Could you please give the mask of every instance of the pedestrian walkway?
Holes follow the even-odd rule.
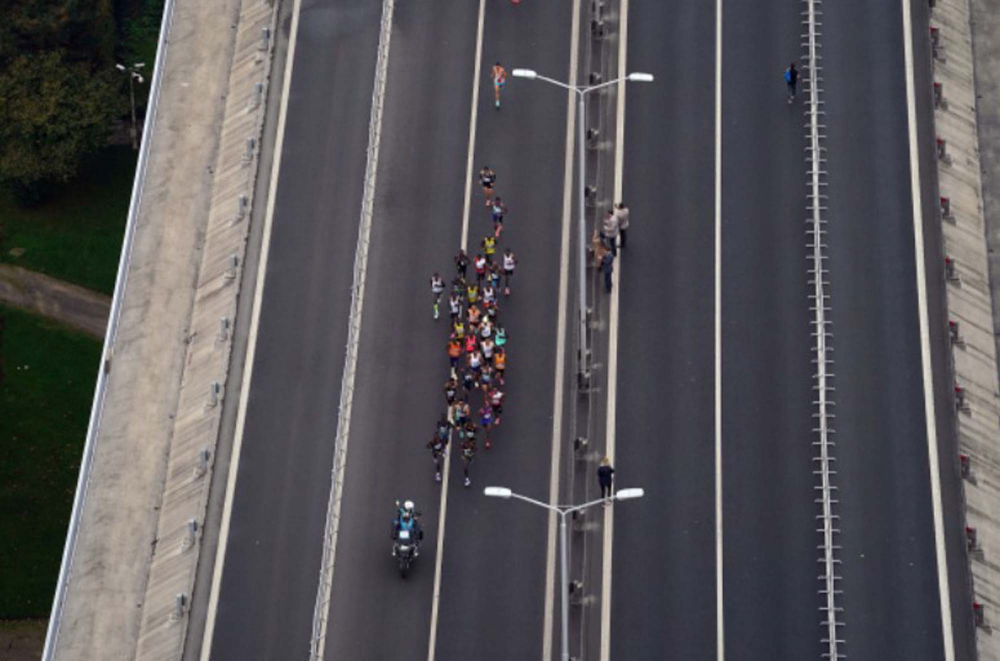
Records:
[[[946,265],[949,326],[951,335],[960,458],[958,462],[963,478],[967,548],[972,577],[972,608],[977,622],[976,647],[979,661],[1000,660],[1000,638],[993,636],[993,625],[1000,622],[1000,573],[993,559],[1000,550],[1000,400],[997,366],[998,338],[1000,331],[1000,262],[995,251],[1000,244],[1000,39],[1000,3],[996,0],[939,0],[930,15],[935,101],[935,130],[938,140],[938,172]]]
[[[37,272],[6,264],[0,264],[0,302],[9,305],[25,309],[50,318],[99,338],[104,338],[111,302],[110,297],[51,277]]]

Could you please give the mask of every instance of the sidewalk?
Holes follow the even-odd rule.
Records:
[[[110,297],[36,272],[0,263],[0,302],[28,310],[53,319],[102,339],[106,330],[111,301]]]
[[[1000,387],[997,362],[1000,316],[1000,262],[995,251],[1000,244],[1000,31],[1000,0],[939,0],[931,13],[931,39],[937,36],[938,46],[934,62],[934,82],[939,101],[935,114],[935,132],[947,154],[939,159],[938,171],[945,256],[951,261],[944,266],[948,277],[947,295],[960,457],[965,514],[967,556],[971,570],[973,610],[976,622],[975,642],[978,661],[1000,661],[1000,639],[994,635],[993,623],[1000,623],[1000,568],[993,561],[1000,549]]]

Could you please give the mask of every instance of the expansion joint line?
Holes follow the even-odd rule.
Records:
[[[822,80],[818,39],[821,0],[804,0],[806,8],[803,12],[807,53],[803,57],[808,75],[806,79],[808,143],[807,152],[808,169],[807,180],[810,216],[807,220],[809,239],[807,245],[812,266],[809,270],[812,300],[815,374],[813,387],[816,394],[814,418],[816,422],[813,432],[817,437],[813,444],[818,451],[813,460],[818,466],[814,473],[819,479],[817,504],[822,508],[816,518],[819,523],[817,530],[822,536],[818,560],[823,572],[817,577],[821,584],[818,591],[821,596],[822,657],[836,661],[845,657],[841,650],[845,642],[838,636],[838,628],[843,626],[842,609],[838,605],[839,583],[836,535],[838,517],[834,512],[836,488],[831,481],[835,474],[832,435],[833,377],[829,343],[832,339],[832,322],[826,317],[831,307],[825,266],[826,248],[823,214],[825,196],[822,192],[825,182],[822,114],[821,105]]]
[[[320,661],[324,655],[333,577],[337,535],[339,531],[341,505],[355,381],[372,220],[384,98],[385,92],[394,0],[383,0],[382,14],[370,118],[367,157],[358,238],[354,264],[351,306],[348,323],[348,331],[338,413],[337,429],[334,442],[334,458],[318,588],[314,611],[309,661]]]

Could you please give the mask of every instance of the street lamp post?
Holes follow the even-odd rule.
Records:
[[[513,69],[512,76],[546,82],[576,93],[578,101],[577,159],[578,187],[578,248],[579,252],[578,283],[579,308],[578,375],[581,385],[584,383],[587,372],[587,358],[589,354],[587,333],[586,278],[586,255],[585,162],[585,96],[590,92],[616,84],[623,80],[634,82],[653,82],[653,75],[646,73],[631,73],[623,78],[619,78],[596,85],[588,86],[570,85],[542,75],[531,69]]]
[[[645,491],[641,488],[630,488],[620,490],[608,499],[600,499],[574,506],[564,506],[552,505],[515,493],[511,489],[503,487],[485,487],[484,492],[485,496],[508,499],[515,498],[558,514],[560,518],[560,564],[561,586],[561,661],[569,661],[568,632],[568,611],[569,591],[568,568],[567,516],[574,512],[583,510],[609,500],[626,500],[643,497]]]
[[[136,80],[140,83],[144,82],[143,77],[138,71],[144,67],[144,63],[140,62],[127,67],[121,64],[116,64],[116,68],[120,71],[128,74],[130,90],[131,114],[131,123],[130,134],[133,149],[138,149],[136,111],[134,93],[134,83]]]

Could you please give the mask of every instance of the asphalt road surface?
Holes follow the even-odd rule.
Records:
[[[571,70],[572,2],[486,1],[480,67],[475,70],[480,3],[461,0],[395,3],[359,356],[326,645],[326,659],[424,659],[434,631],[436,660],[522,659],[542,656],[549,520],[541,509],[483,498],[481,487],[496,483],[545,501],[550,487],[557,351],[574,358],[557,333],[567,93],[538,81],[508,80],[502,109],[495,110],[488,72],[494,61],[564,80]],[[625,114],[624,191],[634,220],[616,284],[620,292],[616,462],[620,484],[646,487],[646,499],[615,510],[610,659],[758,659],[820,659],[822,634],[813,435],[813,359],[807,276],[804,104],[786,104],[781,72],[802,54],[799,2],[723,2],[721,100],[716,93],[716,4],[630,0],[628,69],[656,74]],[[213,659],[307,658],[328,500],[382,3],[355,0],[303,0],[255,360],[212,649]],[[828,7],[824,32],[830,274],[834,330],[844,635],[851,659],[940,659],[942,642],[918,326],[901,17],[898,2],[871,7],[861,1]],[[431,319],[430,272],[450,277],[462,238],[472,81],[479,91],[473,166],[492,165],[509,212],[499,249],[511,247],[520,259],[511,297],[500,305],[510,340],[505,415],[489,452],[480,445],[471,488],[463,488],[457,455],[447,484],[437,485],[426,445],[445,406],[447,316]],[[948,570],[959,658],[969,658],[970,628],[954,475],[943,475]],[[427,534],[410,578],[400,579],[389,551],[393,501],[415,499]],[[947,361],[938,273],[930,268],[933,361],[939,382]],[[467,233],[470,253],[492,228],[478,186],[473,185]],[[936,383],[943,466],[954,458],[947,383]],[[715,308],[715,172],[721,171],[721,310]],[[721,388],[722,474],[715,472],[716,388]],[[722,557],[716,558],[716,485],[722,479]],[[725,638],[719,650],[716,589],[721,569]],[[927,264],[940,262],[939,235],[928,231]],[[722,102],[721,161],[716,163],[715,104]],[[931,154],[921,153],[925,189],[934,190]],[[929,145],[929,109],[920,106],[920,136]],[[721,315],[721,356],[713,351],[717,315]],[[915,35],[926,35],[926,16],[917,11]],[[600,658],[592,635],[582,658]],[[927,78],[919,58],[918,89]]]
[[[380,12],[380,8],[365,1],[304,0],[302,6],[283,147],[251,388],[211,652],[214,659],[307,658],[320,565],[346,338],[351,284],[361,198]]]

